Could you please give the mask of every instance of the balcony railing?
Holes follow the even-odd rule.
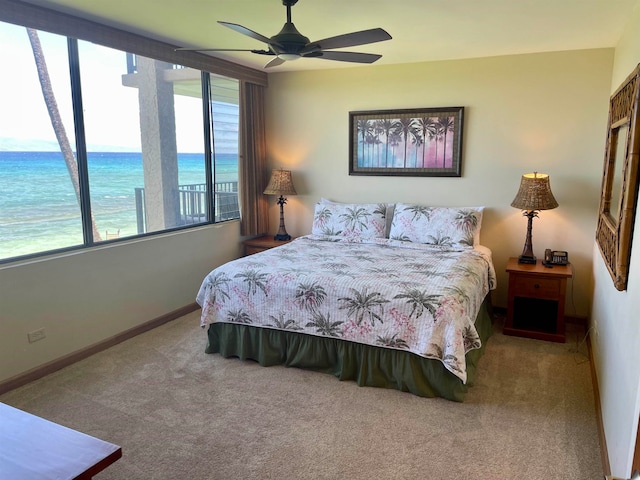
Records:
[[[179,208],[179,215],[178,226],[201,223],[206,222],[206,184],[187,184],[178,186]],[[234,182],[218,182],[214,184],[214,204],[215,212],[214,217],[216,222],[236,219],[240,217],[238,197],[238,181]],[[145,188],[135,188],[135,194],[137,229],[139,234],[146,233],[147,229],[146,215]]]

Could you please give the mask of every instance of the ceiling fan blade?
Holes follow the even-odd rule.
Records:
[[[175,48],[174,51],[196,51],[201,52],[208,51],[231,52],[250,52],[260,54],[270,55],[274,55],[274,53],[270,51],[266,50],[246,49],[237,49],[215,48],[197,48],[182,47],[178,48]]]
[[[373,63],[382,57],[382,55],[365,53],[351,52],[327,51],[322,51],[321,55],[313,54],[307,56],[309,57],[328,60],[330,60],[368,64]]]
[[[218,23],[231,29],[237,32],[250,37],[256,40],[263,42],[267,44],[272,44],[273,42],[268,38],[241,25],[222,21],[218,21]]]
[[[331,37],[321,40],[311,42],[303,49],[302,54],[318,49],[327,50],[339,48],[356,46],[384,41],[388,40],[392,38],[384,29],[379,28],[372,29]]]
[[[282,64],[286,61],[278,57],[275,57],[274,59],[267,63],[264,67],[265,68],[269,68],[281,65]]]

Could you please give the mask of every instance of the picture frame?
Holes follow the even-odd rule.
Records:
[[[614,286],[618,291],[626,290],[638,192],[638,167],[640,152],[640,119],[638,115],[638,107],[640,100],[640,65],[638,65],[611,97],[610,103],[601,195],[596,236],[596,242],[613,281]]]
[[[460,177],[462,164],[462,147],[464,116],[464,107],[439,107],[393,110],[361,111],[349,112],[349,175],[411,176]]]

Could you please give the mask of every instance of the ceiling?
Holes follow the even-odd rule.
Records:
[[[626,22],[639,0],[300,0],[292,9],[292,20],[298,30],[312,41],[360,30],[382,27],[392,36],[392,40],[364,46],[347,48],[341,50],[383,54],[375,65],[383,65],[540,52],[613,47],[617,44]],[[27,0],[31,3],[96,21],[183,47],[265,49],[266,45],[218,24],[218,20],[240,24],[268,38],[278,33],[286,21],[286,9],[279,0]],[[268,72],[353,67],[359,64],[304,58],[268,69]],[[260,69],[272,58],[247,52],[209,52],[215,56]]]

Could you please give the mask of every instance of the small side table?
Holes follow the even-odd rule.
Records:
[[[21,479],[34,478],[43,479],[64,478],[79,480],[88,480],[122,457],[121,447],[52,422],[0,402],[0,471],[3,479]]]
[[[261,237],[251,239],[243,241],[245,255],[250,255],[270,249],[279,246],[286,244],[294,239],[285,241],[274,240],[274,237],[271,235],[266,235]]]
[[[545,266],[540,262],[534,265],[528,264],[519,264],[516,258],[509,258],[506,270],[509,275],[507,316],[503,330],[503,334],[559,342],[565,342],[565,326],[564,319],[566,288],[566,281],[573,276],[571,265],[555,265],[550,268]]]

